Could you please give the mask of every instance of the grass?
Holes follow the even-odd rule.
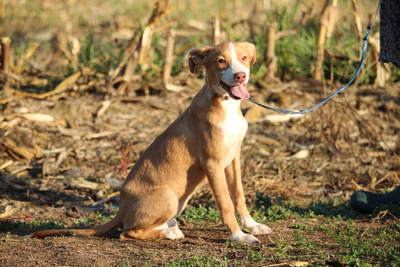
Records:
[[[228,260],[224,258],[210,257],[200,257],[196,255],[192,255],[194,256],[189,257],[186,259],[173,261],[165,264],[163,264],[163,266],[168,267],[172,267],[185,266],[190,267],[205,266],[209,267],[218,266],[225,266],[228,264]]]
[[[251,212],[256,220],[271,225],[276,231],[268,238],[269,242],[265,242],[250,246],[228,240],[221,246],[209,245],[215,250],[221,250],[221,256],[198,254],[194,251],[180,255],[173,260],[164,262],[162,266],[239,266],[245,258],[246,264],[255,265],[267,262],[306,262],[308,266],[322,266],[325,260],[333,258],[350,266],[397,266],[400,262],[400,222],[387,212],[376,213],[367,216],[358,214],[350,211],[345,203],[338,201],[334,204],[330,201],[313,202],[306,208],[273,204],[266,208],[254,208]],[[0,223],[0,231],[9,233],[2,236],[1,241],[5,242],[13,238],[11,233],[16,233],[22,229],[40,229],[61,228],[66,226],[61,220],[55,219],[51,220],[34,220],[27,223]],[[200,206],[196,208],[189,208],[180,216],[188,222],[196,224],[199,228],[210,223],[220,225],[219,213],[215,208]],[[75,227],[88,227],[105,222],[111,218],[99,213],[95,213],[91,216],[80,218]],[[163,249],[158,250],[150,249],[144,251],[146,262],[145,266],[151,266],[158,255]],[[131,266],[139,255],[134,254],[129,244],[126,248],[128,253],[125,260],[121,261],[120,266]]]
[[[231,241],[226,242],[230,247],[241,252],[250,264],[275,261],[298,261],[302,259],[313,259],[317,262],[322,262],[334,254],[340,262],[345,262],[350,266],[397,266],[400,262],[400,223],[398,219],[394,224],[389,216],[381,221],[381,225],[375,228],[367,223],[363,224],[355,223],[355,219],[362,221],[372,220],[378,213],[366,217],[350,209],[346,203],[336,200],[337,204],[332,201],[312,201],[307,208],[290,207],[272,204],[268,208],[252,210],[252,214],[257,221],[267,223],[274,223],[291,224],[290,222],[296,221],[295,226],[289,226],[292,230],[291,234],[283,237],[278,233],[271,235],[271,244],[267,246],[259,245],[247,246]],[[219,222],[218,211],[211,207],[201,207],[187,209],[182,216],[185,220],[200,225],[203,221]],[[316,263],[309,262],[308,266],[324,266]],[[207,262],[199,266],[208,266],[208,259],[202,259]],[[171,265],[174,266],[194,266],[190,265]],[[184,264],[181,260],[175,264]]]

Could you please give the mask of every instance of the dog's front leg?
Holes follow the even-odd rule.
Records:
[[[225,176],[224,171],[220,164],[208,162],[207,164],[206,171],[209,182],[213,191],[214,195],[220,214],[222,221],[227,227],[230,233],[232,240],[249,244],[260,242],[257,238],[252,235],[244,233],[241,229],[236,219],[234,212],[234,207],[230,197]]]
[[[272,229],[264,224],[258,223],[252,218],[246,206],[246,202],[243,189],[241,177],[240,157],[240,153],[239,151],[229,166],[225,170],[227,182],[229,186],[229,190],[237,212],[239,215],[242,224],[250,230],[253,235],[266,234],[270,234],[272,231]]]

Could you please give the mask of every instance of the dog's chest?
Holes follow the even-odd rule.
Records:
[[[227,100],[222,103],[224,109],[226,113],[225,120],[217,125],[222,131],[223,139],[223,143],[225,150],[225,167],[228,166],[235,156],[243,139],[248,127],[247,122],[244,118],[239,112],[240,105],[240,101],[232,100]]]

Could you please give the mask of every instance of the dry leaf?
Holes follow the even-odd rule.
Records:
[[[20,159],[17,155],[21,156],[29,160],[33,158],[39,158],[42,156],[42,152],[40,148],[37,144],[28,144],[22,141],[23,140],[18,140],[15,138],[8,136],[7,136],[0,139],[0,144],[1,144],[7,148],[9,153],[17,159],[19,160]]]
[[[15,208],[11,205],[7,205],[5,209],[5,212],[1,213],[0,214],[0,218],[5,218],[12,215],[16,210],[16,208]]]
[[[15,113],[20,113],[24,114],[29,112],[28,108],[24,107],[15,107],[14,110]]]
[[[99,109],[96,114],[96,118],[98,118],[103,115],[110,106],[112,102],[109,100],[105,100],[107,101],[103,101],[102,105]]]
[[[272,138],[266,137],[268,136],[260,135],[256,135],[255,137],[256,141],[267,145],[273,145],[280,146],[281,144],[280,142]]]
[[[13,162],[14,161],[10,160],[6,162],[0,166],[0,170],[4,169],[12,164]]]
[[[21,118],[22,117],[26,119],[31,121],[44,122],[54,122],[54,118],[51,115],[39,113],[27,113],[25,114],[21,114]]]
[[[165,86],[166,89],[170,91],[179,92],[180,92],[186,89],[186,87],[184,86],[176,85],[168,83],[166,83]]]
[[[287,157],[287,159],[304,159],[308,157],[309,155],[309,150],[303,149],[292,155]]]
[[[65,128],[59,125],[57,127],[59,131],[62,135],[69,136],[74,137],[72,138],[78,139],[83,136],[87,134],[89,132],[85,130],[73,129],[71,129]]]
[[[262,119],[262,116],[263,108],[259,106],[255,105],[248,109],[244,116],[246,120],[250,123],[258,121],[258,120]]]
[[[272,114],[264,117],[264,119],[269,121],[273,123],[285,122],[290,120],[293,119],[297,119],[303,117],[303,115],[301,114]]]
[[[77,180],[70,180],[69,183],[72,186],[79,188],[81,188],[95,190],[99,189],[102,186],[98,183],[92,182],[85,180],[82,178],[81,178]]]

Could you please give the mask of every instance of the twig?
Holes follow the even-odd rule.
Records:
[[[377,221],[383,219],[386,215],[390,215],[396,220],[394,221],[398,221],[400,220],[395,217],[397,216],[395,216],[387,210],[383,211],[380,211],[377,216],[372,219],[371,224],[375,223]],[[361,237],[362,237],[367,233],[370,228],[369,226],[360,236]]]

